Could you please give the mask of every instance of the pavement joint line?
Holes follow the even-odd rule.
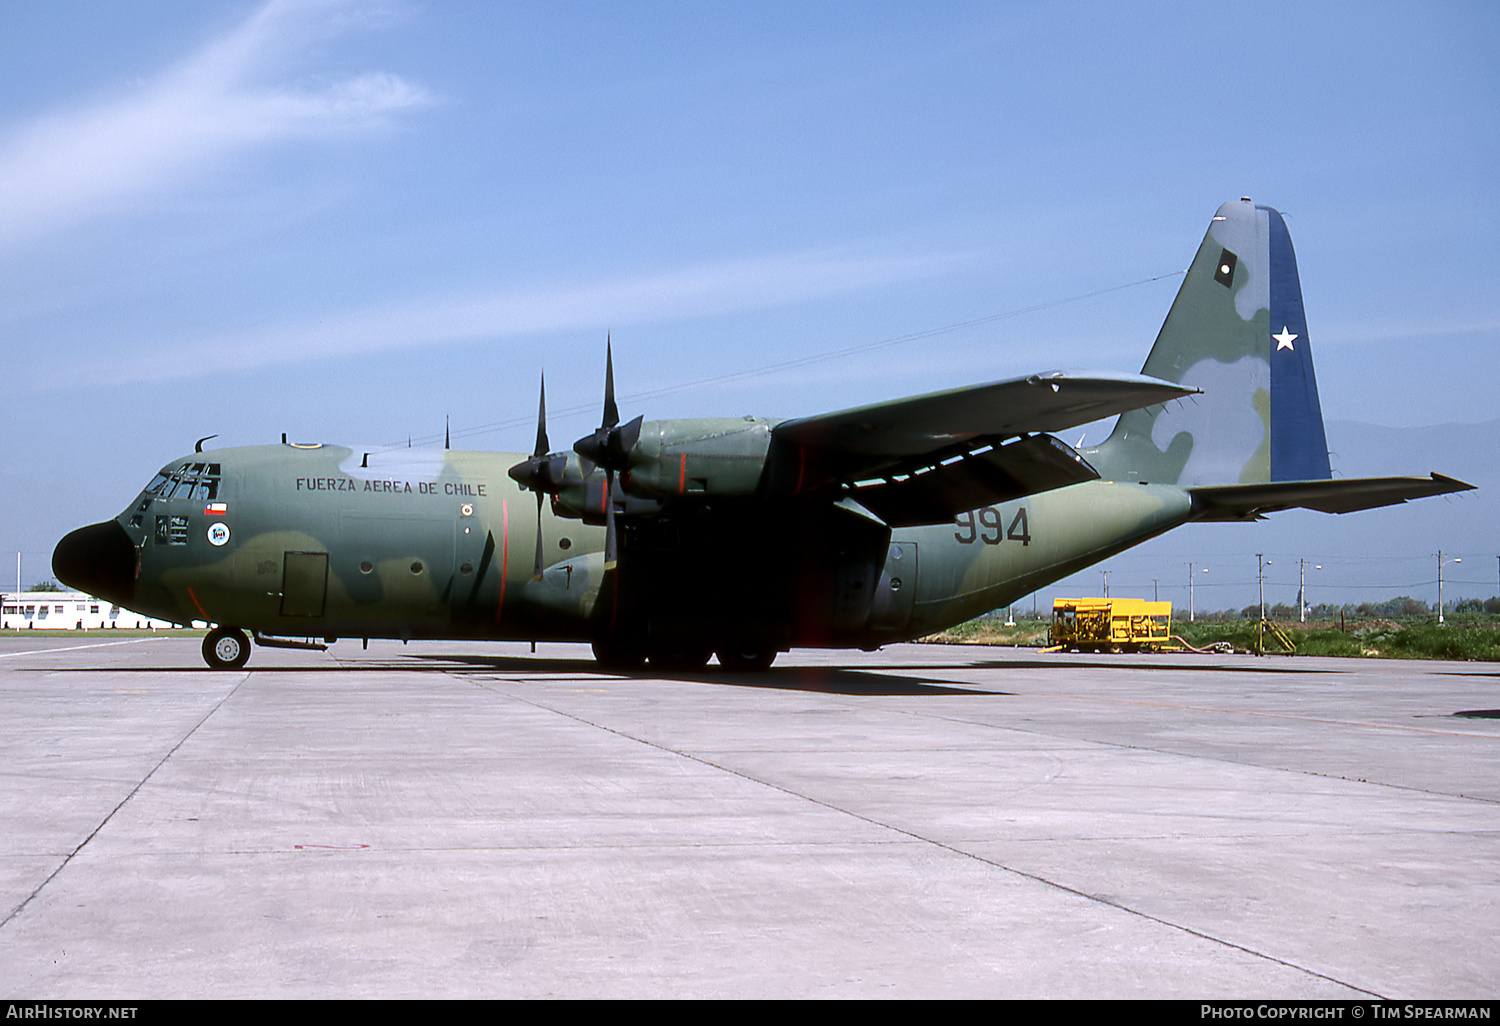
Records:
[[[108,823],[113,817],[180,748],[240,689],[250,677],[250,672],[242,672],[241,678],[197,723],[192,726],[101,820],[80,843],[65,855],[57,867],[23,900],[0,922],[0,929],[4,929],[63,871],[82,850]]]
[[[1276,772],[1286,772],[1312,777],[1389,788],[1402,791],[1500,805],[1500,799],[1477,795],[1441,791],[1305,769],[1261,765],[1201,754],[1186,756],[1182,753],[1160,748],[1116,742],[1081,739],[1062,734],[1051,734],[1015,725],[1001,726],[960,716],[913,709],[902,710],[905,715],[965,724],[974,727],[1005,730],[1037,737],[1059,739],[1077,743],[1144,752],[1177,758],[1187,757],[1236,766],[1251,766]],[[1290,719],[1333,726],[1365,727],[1378,725],[1322,718],[1285,716]],[[1410,729],[1420,733],[1431,733],[1449,736],[1494,739],[1494,735],[1479,735],[1462,732],[1424,730],[1420,728],[1403,728],[1393,725],[1397,729]],[[1163,706],[1188,710],[1230,713],[1234,710],[1216,710],[1185,706]],[[1124,702],[1119,704],[1132,705],[1136,704],[1155,705],[1151,703]],[[1270,714],[1247,713],[1247,715],[1276,715]],[[1033,695],[1029,697],[1052,697],[1045,695]]]
[[[1391,1000],[1387,996],[1338,978],[1235,942],[1142,911],[1123,904],[993,860],[950,844],[798,792],[779,784],[761,779],[743,771],[716,763],[709,759],[663,745],[521,696],[495,691],[491,681],[470,682],[480,688],[622,738],[699,764],[852,818],[979,863],[1062,892],[1163,926],[1335,984],[1379,1000]]]

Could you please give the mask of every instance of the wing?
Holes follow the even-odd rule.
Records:
[[[1344,513],[1403,503],[1412,499],[1473,489],[1472,485],[1434,472],[1427,477],[1400,477],[1315,480],[1198,487],[1189,489],[1199,521],[1256,520],[1269,513],[1299,507],[1331,513]]]
[[[1099,477],[1092,467],[1066,444],[1045,434],[1192,394],[1194,389],[1140,375],[1096,373],[1075,374],[1053,371],[1028,377],[939,392],[779,423],[772,431],[765,486],[769,495],[801,495],[849,484],[853,498],[894,526],[939,523],[969,509]]]

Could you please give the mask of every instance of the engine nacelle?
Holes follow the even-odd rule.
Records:
[[[677,419],[645,422],[637,443],[629,452],[629,468],[623,479],[624,490],[629,496],[665,500],[681,497],[728,497],[753,495],[759,488],[770,443],[772,429],[779,421],[747,416],[740,418]]]
[[[652,515],[674,500],[753,496],[759,489],[775,420],[748,417],[683,419],[644,422],[637,443],[628,452],[629,467],[616,480],[613,496],[617,515]],[[605,473],[569,452],[560,487],[553,494],[553,511],[559,515],[597,525],[605,523]]]

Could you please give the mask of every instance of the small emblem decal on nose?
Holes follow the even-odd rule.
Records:
[[[227,524],[221,521],[216,521],[208,528],[207,535],[207,539],[213,546],[223,546],[229,541],[230,535],[230,530]]]

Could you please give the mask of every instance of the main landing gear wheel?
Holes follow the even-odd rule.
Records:
[[[220,626],[209,632],[202,645],[202,654],[208,666],[215,670],[229,670],[238,669],[244,666],[250,656],[250,639],[238,628]]]
[[[646,661],[646,654],[644,648],[619,639],[599,639],[592,642],[592,649],[597,662],[603,669],[619,672],[635,672],[643,668]]]
[[[661,644],[653,647],[650,653],[651,664],[655,669],[669,673],[691,673],[699,671],[706,666],[713,654],[711,647],[690,641],[679,640],[674,642]]]
[[[758,649],[751,647],[735,647],[720,650],[716,653],[720,665],[725,671],[733,673],[759,673],[768,670],[776,658],[777,652],[774,648],[766,649]]]

